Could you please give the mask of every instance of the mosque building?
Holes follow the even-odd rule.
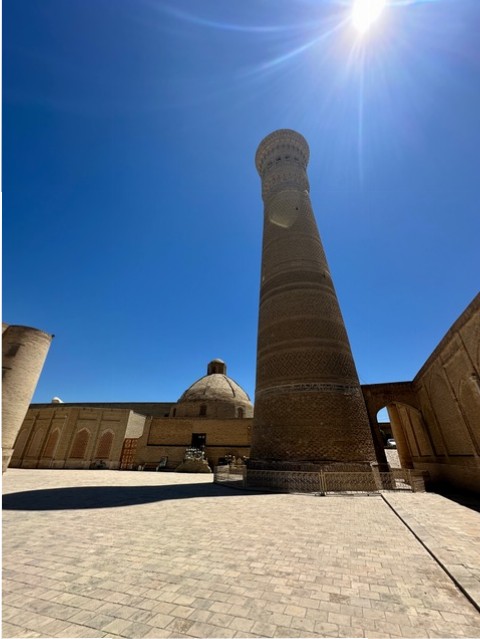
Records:
[[[226,459],[248,457],[253,406],[248,395],[237,382],[227,375],[226,364],[218,358],[208,363],[207,374],[196,381],[184,392],[176,403],[62,403],[55,397],[50,404],[34,404],[30,406],[17,438],[9,467],[38,468],[72,468],[83,469],[98,468],[130,470],[139,468],[144,470],[175,469],[182,463],[187,449],[192,448],[203,450],[211,468]]]
[[[338,467],[351,473],[369,470],[373,465],[389,470],[377,415],[380,409],[387,407],[402,468],[427,472],[431,483],[480,492],[480,294],[476,296],[446,334],[412,381],[360,385],[330,272],[311,207],[307,171],[309,152],[307,141],[297,132],[282,128],[266,137],[258,147],[256,163],[262,182],[264,224],[255,407],[242,387],[227,374],[226,364],[218,358],[208,363],[206,374],[186,389],[177,402],[63,403],[57,397],[49,404],[29,404],[53,336],[34,328],[3,325],[3,467],[144,470],[178,470],[190,450],[202,450],[211,468],[234,458],[247,461],[247,486],[273,488],[279,473],[316,472]]]

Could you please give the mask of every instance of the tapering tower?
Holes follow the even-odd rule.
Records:
[[[256,155],[256,166],[262,181],[262,195],[264,203],[264,225],[258,337],[255,407],[249,470],[311,470],[334,467],[343,469],[364,470],[376,459],[366,409],[348,338],[309,198],[309,184],[306,170],[309,158],[309,147],[303,136],[293,130],[283,129],[271,133],[261,142]]]

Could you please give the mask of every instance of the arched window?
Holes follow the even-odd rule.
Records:
[[[20,457],[25,453],[24,449],[28,438],[29,432],[28,428],[23,428],[20,432],[16,440],[14,447],[14,451],[13,456],[16,457]]]
[[[98,459],[109,459],[114,437],[114,436],[112,431],[108,430],[103,433],[98,443],[97,450],[95,457]]]
[[[59,429],[56,429],[50,433],[48,440],[43,453],[43,458],[53,458],[55,451],[58,441],[60,432]]]
[[[84,459],[85,455],[87,446],[90,436],[90,432],[85,428],[77,432],[71,450],[70,454],[70,458]]]
[[[240,418],[244,418],[245,412],[243,408],[239,407],[238,409],[237,407],[237,417]]]
[[[206,416],[207,414],[207,406],[204,404],[203,403],[200,407],[199,414],[200,417]]]
[[[28,457],[32,457],[36,458],[40,455],[40,451],[43,440],[45,433],[43,429],[38,429],[35,433],[32,439],[28,448],[27,455]]]

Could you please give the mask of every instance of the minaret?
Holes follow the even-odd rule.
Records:
[[[2,335],[2,367],[3,371],[2,392],[2,472],[6,471],[12,456],[15,441],[19,432],[38,382],[53,336],[37,329],[23,326],[4,324]]]
[[[262,181],[262,195],[264,203],[264,223],[258,338],[255,406],[249,470],[367,470],[376,458],[365,405],[344,323],[309,198],[309,185],[306,169],[309,158],[309,147],[303,136],[293,130],[283,129],[271,133],[261,142],[256,155],[256,166]]]

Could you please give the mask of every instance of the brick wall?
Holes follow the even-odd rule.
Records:
[[[4,325],[2,336],[2,444],[3,472],[8,467],[13,451],[13,447],[27,412],[48,352],[53,336],[37,329],[23,326]]]
[[[248,456],[250,448],[250,434],[252,418],[219,420],[201,419],[171,419],[151,418],[148,423],[143,436],[139,439],[137,451],[136,464],[153,463],[158,463],[162,457],[168,457],[167,468],[174,469],[183,459],[186,448],[190,446],[193,433],[206,433],[206,446],[205,451],[211,467],[217,465],[218,459],[228,454],[239,456]]]
[[[411,409],[406,410],[403,422],[406,426],[409,443],[415,468],[427,469],[435,480],[453,484],[459,487],[480,491],[480,295],[478,295],[451,328],[416,376],[414,383],[423,416],[419,418]]]
[[[451,488],[466,489],[480,492],[480,294],[473,301],[452,326],[411,383],[409,394],[398,392],[394,384],[372,386],[367,389],[371,396],[373,388],[380,399],[386,400],[400,459],[403,467],[428,471],[434,483],[443,484]]]
[[[89,468],[92,462],[102,459],[107,468],[115,469],[119,467],[122,448],[128,425],[141,435],[145,416],[134,415],[129,409],[96,409],[58,405],[54,407],[50,404],[47,408],[30,408],[19,432],[10,464],[11,467],[42,468]]]

